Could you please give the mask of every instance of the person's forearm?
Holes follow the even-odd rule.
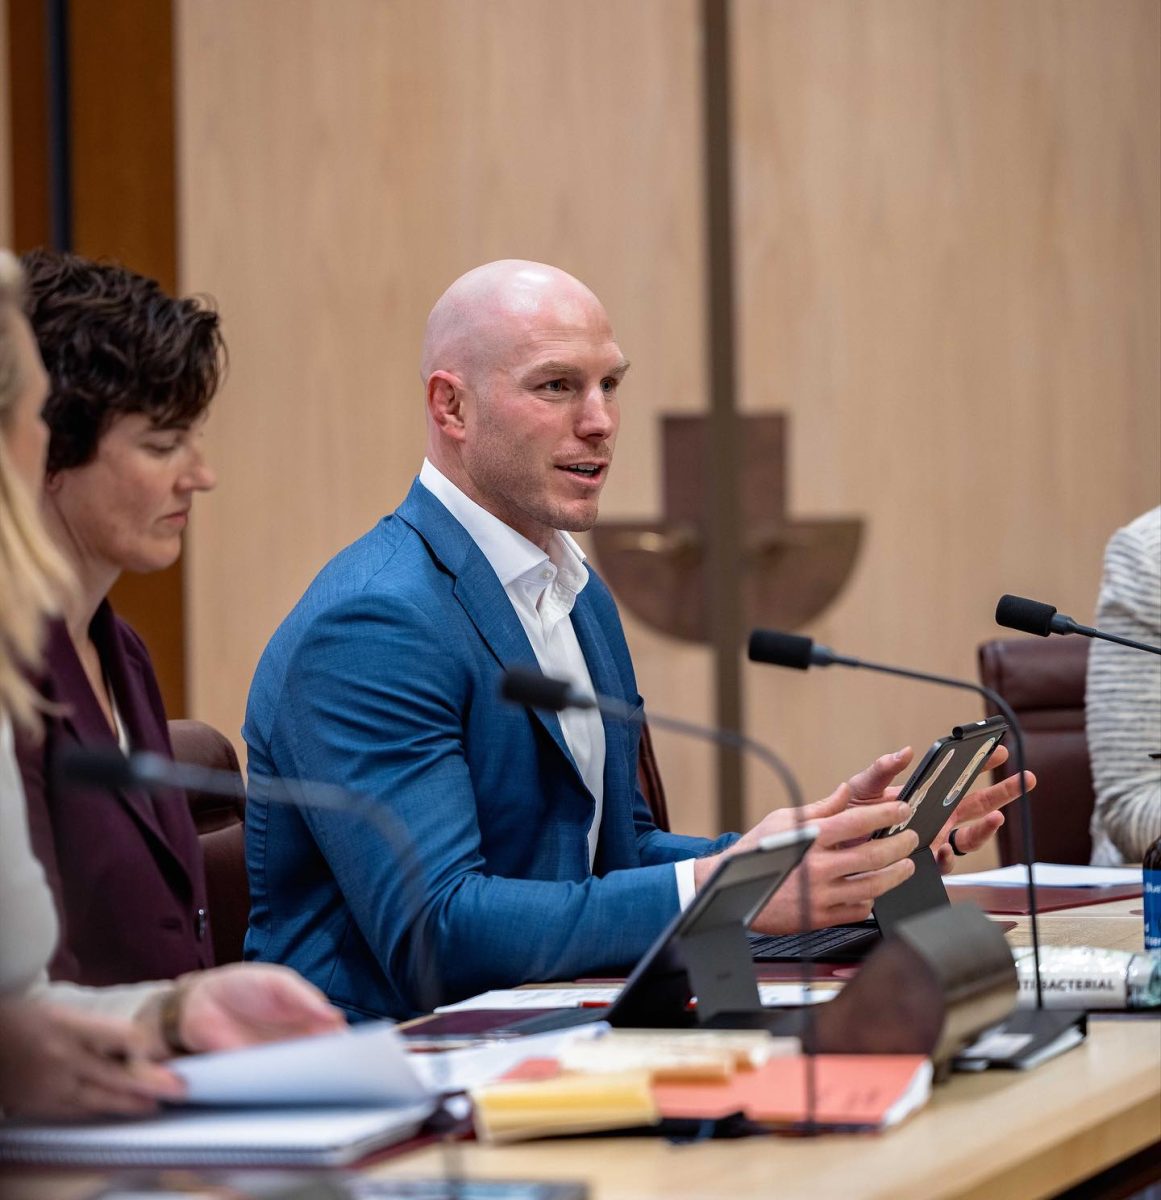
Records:
[[[146,1034],[149,1056],[159,1060],[171,1056],[174,1051],[167,1047],[162,1032],[160,1016],[163,1000],[173,992],[175,985],[170,981],[147,982],[105,987],[93,987],[58,981],[50,981],[43,975],[28,991],[27,998],[80,1010],[89,1014],[130,1019]]]
[[[409,937],[410,999],[416,1012],[421,1011],[421,964],[432,963],[443,1003],[495,988],[508,987],[527,982],[575,978],[609,972],[635,963],[679,909],[677,886],[671,863],[617,871],[577,883],[502,879],[477,875],[462,881],[428,908],[422,935]],[[391,951],[404,931],[380,930],[381,961],[392,961]]]

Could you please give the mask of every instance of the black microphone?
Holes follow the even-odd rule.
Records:
[[[756,629],[750,633],[748,649],[749,659],[754,662],[785,667],[790,669],[805,670],[812,666],[826,666],[835,665],[862,666],[857,660],[843,657],[810,638],[774,630]]]
[[[1040,636],[1078,634],[1107,641],[1130,648],[1161,655],[1161,647],[1151,645],[1079,624],[1072,618],[1061,613],[1053,606],[1027,598],[1006,594],[999,599],[995,612],[995,620],[1000,626]]]
[[[500,694],[502,698],[511,702],[554,712],[559,712],[569,708],[588,709],[599,707],[596,697],[581,692],[565,680],[552,677],[530,668],[508,668],[501,679]]]
[[[556,712],[571,708],[594,709],[614,720],[629,724],[643,724],[644,713],[620,699],[605,695],[583,692],[567,681],[546,675],[536,669],[515,667],[506,670],[501,680],[500,695],[511,702]],[[715,729],[650,711],[648,718],[652,726],[751,753],[771,769],[777,776],[788,794],[792,808],[801,809],[803,802],[801,788],[786,762],[765,745],[737,731]]]
[[[124,755],[119,750],[84,747],[65,747],[52,761],[53,778],[60,787],[80,784],[113,790],[138,789],[153,793],[166,787],[200,792],[245,801],[245,788],[240,778],[230,772],[175,762],[155,752],[139,751]]]
[[[1021,726],[1009,704],[999,694],[984,686],[971,681],[882,664],[838,654],[828,647],[814,643],[813,639],[774,630],[753,630],[749,640],[749,657],[751,661],[803,670],[813,666],[838,665],[872,671],[972,692],[989,700],[1010,724],[1015,745],[1023,831],[1023,848],[1028,872],[1027,887],[1031,936],[1036,979],[1037,1011],[1044,1011],[1040,974],[1039,935],[1033,866],[1034,856],[1031,809],[1025,782],[1025,753]]]

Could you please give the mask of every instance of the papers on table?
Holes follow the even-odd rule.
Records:
[[[439,1007],[435,1011],[440,1013],[492,1009],[546,1009],[606,1005],[611,1004],[621,989],[618,985],[605,986],[566,986],[562,987],[494,990],[452,1004]]]
[[[1036,862],[1033,877],[1037,887],[1096,887],[1142,883],[1142,871],[1140,867],[1096,867],[1084,865],[1050,864]],[[949,886],[965,885],[1015,886],[1027,887],[1027,868],[1020,863],[993,870],[959,874],[944,877],[944,883]]]
[[[819,1004],[830,1000],[841,990],[841,985],[835,984],[812,985],[808,990],[798,983],[779,983],[759,981],[759,993],[762,1005],[768,1007],[796,1006],[805,1003]]]
[[[414,1053],[410,1058],[412,1068],[432,1091],[447,1094],[473,1089],[498,1078],[529,1057],[556,1057],[566,1044],[575,1044],[599,1036],[608,1031],[609,1027],[603,1020],[578,1028],[552,1031],[469,1047],[433,1053]]]
[[[185,1081],[189,1105],[270,1105],[291,1104],[396,1105],[419,1104],[432,1099],[432,1089],[422,1082],[413,1067],[404,1042],[392,1022],[373,1022],[338,1032],[225,1052],[195,1055],[175,1060],[169,1066]]]
[[[665,1052],[659,1071],[645,1065],[614,1071],[605,1062],[588,1072],[584,1058],[569,1064],[544,1058],[529,1058],[500,1080],[473,1092],[477,1133],[483,1139],[502,1142],[567,1133],[650,1126],[665,1118],[684,1124],[734,1120],[739,1112],[752,1122],[775,1128],[798,1128],[808,1121],[825,1128],[848,1130],[880,1129],[896,1124],[928,1100],[932,1076],[931,1062],[922,1056],[824,1055],[808,1060],[796,1054],[774,1054],[758,1065],[726,1065],[723,1070],[674,1071]],[[665,1043],[678,1043],[681,1033],[662,1034]],[[610,1042],[622,1036],[613,1030]]]
[[[478,1010],[511,1010],[520,1009],[539,1010],[588,1006],[597,1007],[612,1004],[621,990],[620,985],[591,985],[499,990],[490,991],[437,1009],[439,1013]],[[758,984],[761,1003],[768,1007],[800,1005],[805,1002],[820,1003],[831,999],[839,990],[838,985],[813,985],[804,1000],[804,988],[801,984],[763,981]]]

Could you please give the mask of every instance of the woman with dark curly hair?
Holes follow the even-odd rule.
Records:
[[[343,1018],[313,986],[285,968],[266,964],[234,964],[169,980],[96,988],[48,980],[46,970],[59,929],[54,900],[30,845],[25,799],[13,748],[13,727],[19,728],[27,749],[35,748],[46,724],[59,738],[72,714],[50,713],[27,677],[39,669],[44,620],[51,614],[71,611],[73,585],[68,568],[39,520],[33,494],[42,486],[49,433],[42,417],[49,382],[21,307],[23,277],[13,256],[0,248],[0,1116],[71,1117],[100,1113],[140,1113],[184,1092],[178,1077],[149,1061],[171,1058],[176,1051],[208,1051],[342,1028]],[[68,858],[105,863],[109,872],[143,873],[136,913],[118,899],[123,938],[149,938],[157,885],[149,876],[153,856],[159,853],[142,831],[129,837],[121,806],[134,798],[94,796],[92,814],[81,813],[75,831],[62,825],[56,832]],[[89,909],[98,913],[118,891],[90,873]],[[79,815],[42,794],[37,802],[65,822]],[[165,813],[165,827],[174,827],[175,814]],[[114,704],[124,703],[114,682]]]
[[[171,753],[166,718],[150,658],[142,641],[112,610],[106,596],[122,571],[151,572],[177,560],[194,496],[215,486],[200,440],[204,418],[221,376],[224,354],[217,313],[197,299],[172,299],[153,281],[121,267],[38,250],[24,257],[28,316],[50,379],[44,414],[50,433],[42,516],[80,586],[61,619],[52,624],[44,652],[43,697],[48,703],[43,740],[18,746],[34,848],[41,859],[56,900],[62,935],[51,968],[52,977],[96,986],[166,978],[212,965],[204,873],[198,837],[182,793],[158,796],[127,788],[118,795],[56,786],[49,766],[60,751],[79,745]]]

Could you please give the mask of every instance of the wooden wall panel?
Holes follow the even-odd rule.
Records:
[[[876,0],[735,0],[733,62],[742,406],[749,412],[783,408],[793,414],[791,500],[800,515],[857,512],[869,521],[865,550],[849,590],[810,633],[855,652],[971,676],[976,642],[993,635],[990,608],[1003,589],[1042,595],[1081,618],[1091,613],[1104,538],[1159,496],[1159,368],[1158,7],[1150,0]],[[235,734],[251,670],[268,634],[325,559],[398,501],[417,465],[423,439],[416,356],[424,316],[439,290],[464,268],[500,254],[546,258],[578,273],[604,297],[633,368],[607,516],[655,515],[659,490],[655,415],[705,408],[698,14],[696,0],[560,5],[550,0],[316,3],[311,0],[177,0],[180,284],[219,297],[233,366],[209,431],[222,486],[199,506],[188,555],[192,709]],[[803,677],[746,669],[748,728],[788,752],[814,795],[885,747],[925,740],[978,709],[974,701],[835,672]],[[696,718],[709,714],[709,656],[628,624],[643,690],[654,706]],[[709,828],[710,759],[701,749],[658,738],[679,825]],[[755,777],[748,802],[756,814],[775,793]]]
[[[444,287],[467,267],[504,255],[546,259],[578,274],[604,298],[633,369],[626,390],[621,448],[604,504],[608,516],[651,515],[660,503],[655,414],[703,408],[700,110],[696,0],[600,0],[573,7],[540,0],[316,3],[309,0],[178,0],[177,37],[181,285],[217,295],[231,352],[231,374],[208,429],[221,487],[198,505],[188,541],[192,710],[236,735],[253,666],[270,633],[326,559],[400,501],[421,459],[424,435],[417,355],[426,312]],[[632,628],[645,692],[694,717],[708,713],[709,655]],[[678,821],[706,828],[707,753],[659,739],[674,790]]]
[[[1159,11],[1153,0],[938,0],[738,2],[734,9],[742,391],[746,409],[784,408],[793,415],[791,501],[803,513],[862,512],[869,534],[852,586],[810,634],[851,653],[973,678],[975,644],[998,634],[990,613],[1004,590],[1044,597],[1083,621],[1093,614],[1103,544],[1113,529],[1156,502],[1161,492],[1161,267]],[[928,739],[980,709],[973,698],[834,670],[802,677],[752,668],[747,676],[751,730],[776,736],[816,794],[879,750]]]

